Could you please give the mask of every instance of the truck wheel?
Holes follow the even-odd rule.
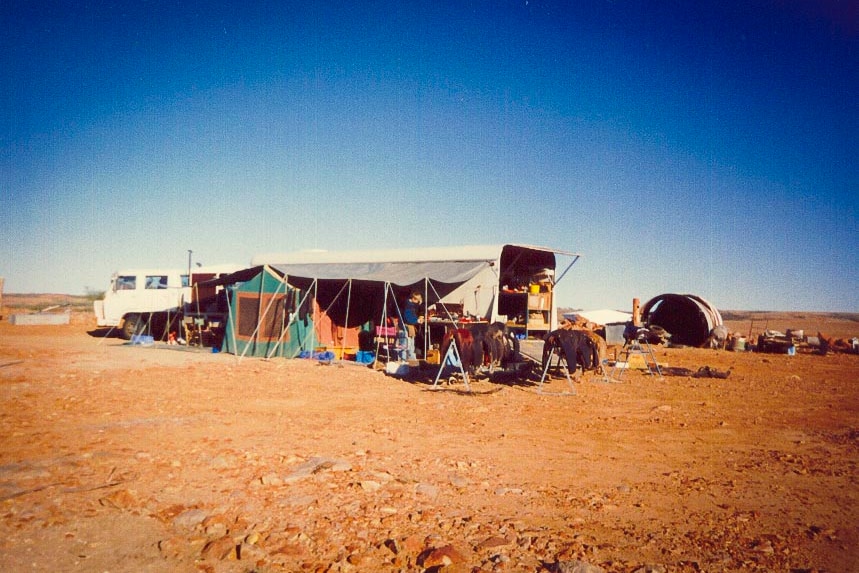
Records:
[[[138,326],[140,320],[140,316],[136,314],[130,314],[125,317],[123,325],[120,331],[120,337],[126,340],[130,340],[134,334],[137,334]]]

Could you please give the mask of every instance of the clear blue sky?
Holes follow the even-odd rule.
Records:
[[[256,253],[314,248],[341,249],[525,242],[580,252],[584,255],[560,285],[557,302],[564,307],[622,309],[665,292],[697,293],[723,309],[859,311],[858,148],[859,27],[855,2],[843,1],[615,1],[299,2],[38,2],[11,0],[2,5],[0,152],[0,271],[8,292],[80,293],[105,287],[112,270],[137,266],[186,267],[188,248],[199,262],[247,264]]]

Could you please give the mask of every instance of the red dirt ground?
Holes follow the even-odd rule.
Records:
[[[432,390],[426,381],[403,381],[355,364],[323,365],[307,360],[261,360],[171,348],[129,346],[116,338],[102,338],[87,314],[74,313],[71,326],[15,326],[0,322],[0,501],[0,571],[572,571],[575,559],[612,572],[657,571],[858,571],[859,550],[859,355],[799,352],[796,356],[657,347],[656,358],[670,369],[708,367],[731,373],[727,379],[672,375],[660,379],[631,371],[614,384],[588,373],[575,383],[577,396],[539,395],[534,382],[475,380],[469,394],[461,384]],[[855,315],[761,314],[736,313],[728,323],[733,331],[798,328],[845,338],[859,334]],[[545,389],[564,389],[565,380],[553,380]]]

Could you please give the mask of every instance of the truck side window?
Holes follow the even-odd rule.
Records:
[[[168,277],[165,275],[150,275],[146,277],[146,289],[166,289],[168,284]]]
[[[116,280],[115,286],[115,290],[136,290],[136,276],[118,276]]]

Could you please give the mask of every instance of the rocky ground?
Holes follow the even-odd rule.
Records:
[[[795,356],[657,347],[656,355],[668,375],[661,379],[630,370],[619,384],[588,374],[576,381],[574,397],[548,394],[567,387],[564,379],[553,380],[538,394],[535,380],[486,379],[432,390],[426,377],[402,381],[351,363],[323,365],[311,360],[259,360],[163,346],[130,346],[97,330],[87,314],[75,312],[69,326],[16,326],[0,322],[0,571],[208,571],[611,571],[856,571],[859,554],[859,355],[800,352]],[[822,329],[842,338],[859,334],[855,316],[767,314],[767,328]],[[728,322],[734,330],[763,329],[740,312]],[[729,373],[726,379],[688,375],[703,367]]]

